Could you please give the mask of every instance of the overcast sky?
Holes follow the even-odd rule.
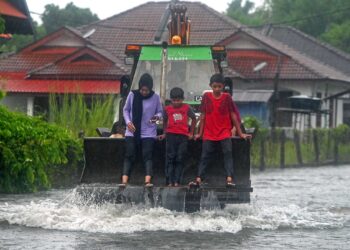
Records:
[[[73,2],[77,6],[81,8],[89,8],[93,13],[97,14],[100,19],[104,19],[139,5],[150,1],[140,0],[117,0],[119,1],[111,0],[55,0],[27,0],[28,7],[31,12],[39,13],[43,13],[45,5],[52,3],[61,7],[59,8],[64,8],[68,2]],[[202,2],[214,9],[220,12],[224,12],[227,8],[230,0],[204,0],[200,2]],[[41,23],[40,16],[31,13],[32,18],[37,22]],[[263,2],[263,0],[253,0],[257,5],[261,5]],[[160,1],[158,0],[151,0],[154,1]]]

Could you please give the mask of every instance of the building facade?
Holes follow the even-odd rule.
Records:
[[[241,109],[243,115],[257,115],[267,127],[273,122],[280,127],[333,127],[348,121],[350,101],[347,95],[332,99],[324,99],[350,89],[350,56],[287,26],[272,26],[255,29],[244,26],[237,22],[199,2],[181,2],[187,6],[187,14],[191,20],[191,44],[206,45],[226,45],[228,66],[223,73],[233,80],[234,98]],[[159,24],[170,2],[148,2],[127,11],[97,22],[77,28],[64,27],[23,49],[16,54],[0,60],[0,75],[3,87],[7,92],[7,96],[3,102],[13,108],[17,108],[29,114],[35,114],[35,107],[51,93],[81,93],[85,95],[119,94],[120,77],[130,72],[130,68],[123,64],[125,44],[150,44],[162,42],[155,37],[168,38],[166,26]],[[302,115],[291,110],[289,96],[302,95],[323,99],[321,111]]]

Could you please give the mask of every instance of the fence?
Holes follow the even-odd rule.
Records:
[[[282,168],[292,166],[317,165],[348,163],[350,162],[350,126],[342,125],[334,129],[312,129],[302,132],[295,130],[289,130],[277,129],[273,131],[271,130],[260,130],[253,142],[251,153],[251,157],[252,167],[262,170],[269,167],[278,167]]]

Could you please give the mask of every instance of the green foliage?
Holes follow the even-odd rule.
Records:
[[[350,137],[350,128],[349,126],[345,124],[342,124],[333,130],[333,134],[336,140],[341,141],[339,142],[343,143],[347,142]]]
[[[15,35],[17,34],[13,35],[12,39],[8,41],[0,47],[0,51],[3,52],[16,52],[20,49],[24,47],[33,42],[34,42],[34,39],[32,35]]]
[[[1,90],[0,91],[0,100],[5,96],[5,92]]]
[[[301,150],[303,162],[305,164],[316,164],[316,153],[314,137],[316,133],[317,139],[319,152],[319,160],[320,164],[334,161],[334,148],[336,143],[338,145],[339,157],[339,162],[350,162],[350,127],[346,125],[341,125],[334,129],[310,129],[300,133],[301,143]],[[261,142],[264,141],[265,145],[265,163],[267,167],[280,167],[280,154],[281,144],[280,135],[283,130],[276,130],[277,136],[277,140],[273,140],[270,131],[267,129],[261,129],[253,141],[251,151],[251,158],[252,166],[258,169],[260,165],[261,147]],[[298,165],[295,143],[294,144],[292,132],[290,133],[285,142],[285,166],[293,166]]]
[[[49,105],[50,113],[50,121],[72,132],[72,136],[77,136],[82,130],[86,136],[96,136],[96,127],[110,127],[112,126],[115,113],[115,95],[111,95],[98,97],[94,97],[90,100],[85,100],[83,95],[80,94],[76,95],[70,95],[66,94],[63,96],[58,96],[54,95],[50,95]]]
[[[337,47],[349,53],[350,53],[350,19],[340,24],[331,24],[329,29],[324,33],[321,35],[321,39],[331,44],[336,47]]]
[[[0,100],[6,96],[6,92],[3,90],[5,89],[5,85],[6,81],[1,77],[0,78]]]
[[[261,122],[254,116],[245,116],[243,119],[244,126],[247,128],[256,128],[258,130],[261,126]]]
[[[41,189],[50,187],[52,176],[48,175],[52,166],[57,164],[61,168],[66,168],[75,161],[80,160],[82,153],[82,146],[80,141],[71,138],[65,130],[54,125],[49,124],[37,118],[28,117],[23,114],[10,112],[4,107],[0,105],[0,192],[32,192]]]
[[[245,1],[244,6],[242,2],[242,0],[233,0],[229,5],[228,9],[226,10],[226,14],[230,17],[244,24],[249,25],[259,25],[263,24],[267,17],[266,16],[267,12],[263,10],[265,9],[264,8],[260,8],[254,9],[254,3],[250,1]]]
[[[271,23],[280,23],[292,26],[310,35],[323,40],[345,51],[350,52],[350,15],[348,14],[350,10],[350,2],[342,0],[265,0],[263,7],[254,9],[254,4],[250,1],[245,1],[244,6],[242,0],[233,0],[229,5],[227,11],[227,15],[238,21],[246,25],[261,25]]]
[[[337,0],[274,0],[270,0],[269,5],[271,9],[271,22],[275,23],[284,22],[297,21],[289,24],[313,36],[318,36],[324,32],[330,20],[328,16],[325,15],[310,19],[306,20],[301,20],[306,17],[320,14],[334,9],[334,5],[330,4],[330,2],[337,2]]]
[[[64,9],[60,9],[57,5],[53,4],[49,4],[45,6],[45,10],[42,17],[44,27],[48,33],[50,33],[60,28],[60,27],[68,25],[69,26],[75,27],[90,23],[99,20],[98,15],[94,14],[87,8],[80,8],[76,6],[72,3],[68,3]]]
[[[36,22],[33,23],[36,33],[36,38],[32,35],[24,35],[14,34],[11,40],[8,41],[0,47],[0,52],[16,52],[21,49],[34,42],[35,38],[39,39],[45,36],[46,32],[43,26],[38,26]]]
[[[268,4],[271,11],[271,22],[285,22],[296,21],[288,24],[302,31],[315,37],[320,38],[329,43],[345,51],[350,51],[349,47],[350,41],[350,16],[348,15],[350,8],[350,2],[341,0],[269,0]]]
[[[5,23],[4,19],[0,16],[0,33],[3,33],[5,29]]]

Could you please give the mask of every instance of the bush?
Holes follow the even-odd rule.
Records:
[[[82,156],[82,145],[78,140],[72,139],[67,131],[54,125],[49,124],[37,118],[28,117],[23,114],[10,112],[4,107],[0,106],[0,192],[31,192],[51,187],[51,177],[48,173],[53,165],[58,165],[63,168],[73,166]]]
[[[246,128],[254,128],[258,131],[261,126],[261,122],[254,116],[245,116],[243,119],[243,123]]]

